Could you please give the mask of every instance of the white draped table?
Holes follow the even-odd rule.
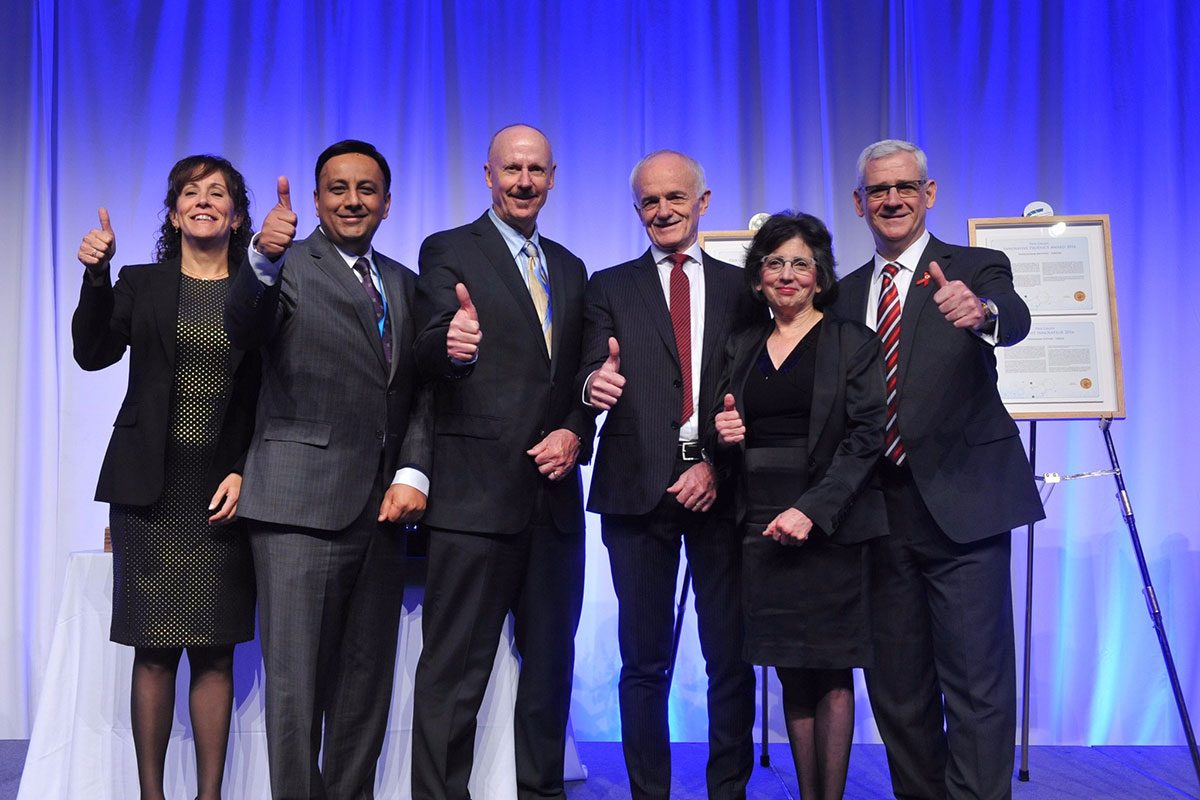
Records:
[[[111,554],[90,551],[71,553],[45,677],[17,800],[121,800],[139,796],[129,711],[130,677],[134,649],[109,642],[112,574]],[[479,719],[470,793],[481,800],[515,800],[513,712],[519,666],[512,643],[511,626],[506,624]],[[239,799],[269,798],[261,651],[256,640],[236,647],[234,671],[234,710],[225,780],[225,796]],[[406,601],[402,618],[388,731],[377,772],[376,797],[380,800],[396,800],[410,796],[412,692],[416,664],[421,647],[421,605]],[[176,719],[167,756],[166,791],[168,797],[195,796],[194,748],[187,710],[188,671],[185,657],[180,669],[176,695]],[[568,727],[566,779],[586,778]]]

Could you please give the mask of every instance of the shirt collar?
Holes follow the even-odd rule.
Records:
[[[529,238],[498,217],[493,208],[489,207],[488,212],[489,218],[498,230],[514,258],[522,251],[526,239],[533,242],[540,252],[540,237],[536,228]]]
[[[703,252],[697,240],[683,252],[691,259],[698,264],[703,264],[702,256]],[[660,264],[672,254],[651,243],[650,249],[652,258],[656,265]]]
[[[901,269],[914,273],[927,246],[931,237],[930,232],[926,229],[918,239],[902,252],[898,258],[890,260],[885,258],[877,252],[874,255],[874,265],[873,278],[878,279],[882,272],[884,266],[889,263],[896,263]]]
[[[360,256],[350,254],[340,248],[330,240],[330,243],[346,263],[349,267],[353,268]],[[375,271],[375,264],[373,247],[369,246],[367,252],[361,257],[365,257],[368,261],[372,270]],[[321,226],[318,228],[328,241],[329,238]]]

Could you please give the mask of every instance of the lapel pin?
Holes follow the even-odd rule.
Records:
[[[916,281],[916,285],[921,286],[927,286],[929,283],[931,278],[930,274],[927,270],[921,278]]]

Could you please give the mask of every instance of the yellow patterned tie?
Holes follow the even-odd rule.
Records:
[[[542,325],[543,334],[548,354],[551,354],[552,326],[552,311],[549,290],[548,276],[545,269],[538,256],[538,251],[532,242],[527,240],[521,250],[526,257],[526,276],[529,289],[538,317]]]

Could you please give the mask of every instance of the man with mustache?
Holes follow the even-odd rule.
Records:
[[[249,265],[236,274],[226,308],[226,330],[239,348],[261,348],[263,369],[254,436],[247,458],[238,513],[247,519],[258,589],[259,624],[266,676],[266,728],[273,798],[370,798],[386,727],[402,603],[405,545],[400,524],[420,518],[428,491],[430,421],[428,403],[415,399],[414,324],[412,304],[416,278],[410,271],[372,248],[372,238],[390,208],[390,168],[374,145],[346,139],[327,148],[316,160],[314,202],[320,225],[305,239],[295,242],[296,225],[287,178],[278,178],[278,199],[249,248]]]
[[[441,378],[436,387],[433,491],[425,519],[430,533],[427,583],[422,617],[423,647],[416,674],[413,727],[412,796],[418,800],[468,797],[477,715],[488,682],[505,618],[513,613],[515,641],[521,660],[515,711],[517,796],[562,799],[565,734],[573,674],[575,633],[581,612],[585,542],[581,479],[575,464],[587,461],[594,433],[594,416],[579,404],[571,388],[579,363],[586,270],[581,260],[539,231],[536,220],[554,184],[555,166],[547,137],[531,125],[512,125],[497,132],[490,142],[483,174],[491,193],[492,206],[472,224],[428,236],[419,254],[417,355],[423,367]]]
[[[888,400],[885,452],[878,463],[891,535],[879,539],[872,554],[871,601],[877,665],[866,672],[871,704],[884,743],[896,798],[1010,798],[1014,754],[1016,709],[1014,637],[1010,577],[1010,529],[1045,517],[1019,434],[998,393],[994,347],[1018,344],[1030,331],[1030,311],[1015,290],[1008,257],[998,251],[945,244],[926,231],[925,216],[936,200],[937,183],[928,177],[926,153],[907,141],[885,140],[867,146],[859,157],[855,209],[871,230],[877,251],[872,259],[842,280],[834,311],[876,329],[883,341]]]
[[[705,255],[697,241],[700,217],[707,211],[710,195],[700,163],[681,153],[665,150],[646,155],[632,170],[633,206],[650,239],[650,248],[638,259],[595,273],[588,285],[584,339],[584,363],[577,382],[578,399],[589,408],[608,411],[593,472],[588,510],[600,513],[619,607],[618,633],[622,664],[619,686],[623,749],[633,798],[668,798],[671,778],[668,718],[669,671],[672,654],[676,582],[682,541],[694,579],[699,635],[708,675],[709,752],[707,782],[709,798],[743,798],[753,761],[751,732],[755,714],[753,669],[742,661],[740,542],[734,528],[731,486],[721,484],[700,443],[711,429],[726,340],[734,329],[767,314],[746,292],[741,269]]]

